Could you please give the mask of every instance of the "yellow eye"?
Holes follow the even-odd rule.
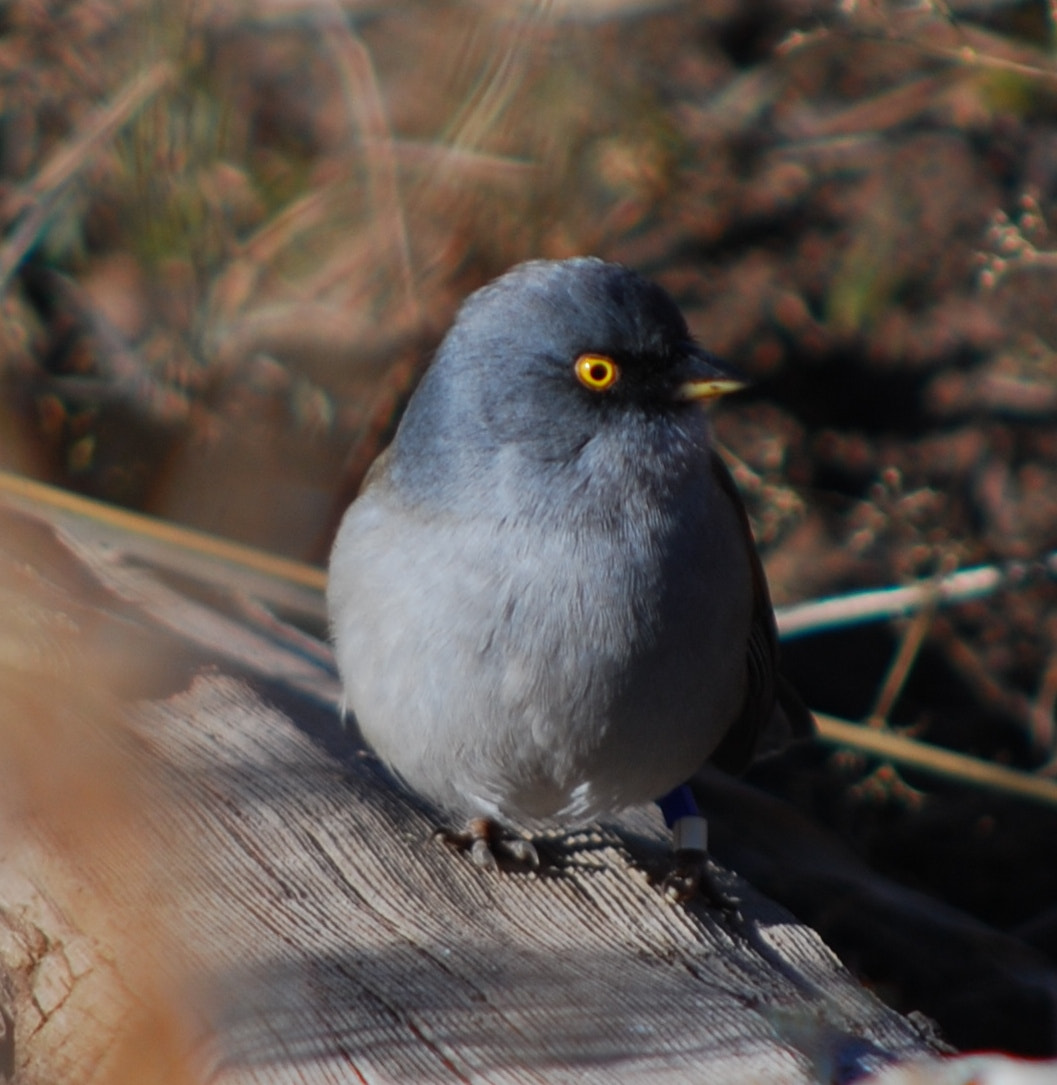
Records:
[[[574,369],[578,380],[587,388],[592,391],[601,392],[608,390],[617,382],[620,376],[620,368],[611,358],[598,354],[584,354],[577,359]]]

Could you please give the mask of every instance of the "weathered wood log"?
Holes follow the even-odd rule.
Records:
[[[433,838],[438,816],[401,791],[337,718],[338,689],[325,645],[269,616],[222,561],[196,556],[192,570],[156,541],[87,521],[72,511],[30,511],[31,501],[10,501],[0,512],[0,583],[9,620],[3,635],[0,915],[0,1073],[28,1082],[640,1081],[841,1081],[942,1048],[926,1028],[893,1012],[854,980],[816,934],[732,874],[726,888],[741,902],[735,919],[696,903],[673,907],[652,883],[668,854],[664,828],[649,810],[553,838],[539,874],[485,875]]]

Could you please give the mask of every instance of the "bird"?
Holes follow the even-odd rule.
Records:
[[[778,671],[775,620],[764,573],[737,488],[715,448],[706,404],[747,385],[741,373],[697,344],[675,300],[659,285],[626,266],[585,256],[523,262],[467,297],[408,402],[390,445],[375,461],[340,524],[329,560],[327,599],[333,645],[345,699],[366,742],[406,787],[467,828],[451,834],[481,867],[495,868],[501,856],[536,865],[532,835],[557,825],[579,825],[657,800],[675,836],[674,896],[694,895],[707,853],[706,833],[687,783],[706,762],[740,773],[768,734],[803,735],[810,727],[809,715]]]

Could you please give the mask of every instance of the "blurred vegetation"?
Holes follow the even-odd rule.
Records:
[[[8,2],[2,11],[0,180],[4,463],[63,485],[302,557],[321,559],[333,525],[462,295],[520,258],[590,252],[626,261],[664,280],[684,302],[703,341],[752,370],[784,405],[763,469],[774,483],[760,512],[766,543],[796,522],[804,506],[780,492],[788,480],[861,498],[886,465],[933,483],[916,453],[878,456],[866,430],[922,431],[989,406],[971,401],[979,375],[1001,351],[1008,392],[1027,402],[1054,352],[1046,255],[1055,171],[1053,29],[1045,4],[1005,3],[919,7],[793,3],[334,3],[225,5]],[[1004,260],[991,233],[1003,214],[1007,235],[1030,217],[1027,245]],[[730,446],[752,463],[761,445],[739,439],[740,420],[723,428]],[[947,453],[963,463],[983,452],[966,439]]]
[[[4,41],[4,210],[8,228],[4,330],[10,463],[78,489],[297,554],[319,553],[345,454],[366,439],[368,458],[461,294],[522,256],[593,249],[603,237],[633,224],[669,183],[680,140],[649,80],[635,78],[643,63],[621,64],[622,25],[565,23],[529,6],[437,3],[341,7],[323,3],[295,8],[144,4],[107,7],[92,4],[8,5]]]

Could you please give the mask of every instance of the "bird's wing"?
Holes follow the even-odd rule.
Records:
[[[746,697],[740,714],[708,761],[727,772],[740,773],[748,767],[758,750],[764,752],[783,745],[792,738],[802,738],[814,733],[814,721],[798,695],[779,672],[777,628],[765,574],[752,534],[748,516],[733,479],[718,453],[712,452],[714,473],[722,491],[731,502],[742,530],[750,559],[753,599],[751,623],[746,649],[747,679]]]

